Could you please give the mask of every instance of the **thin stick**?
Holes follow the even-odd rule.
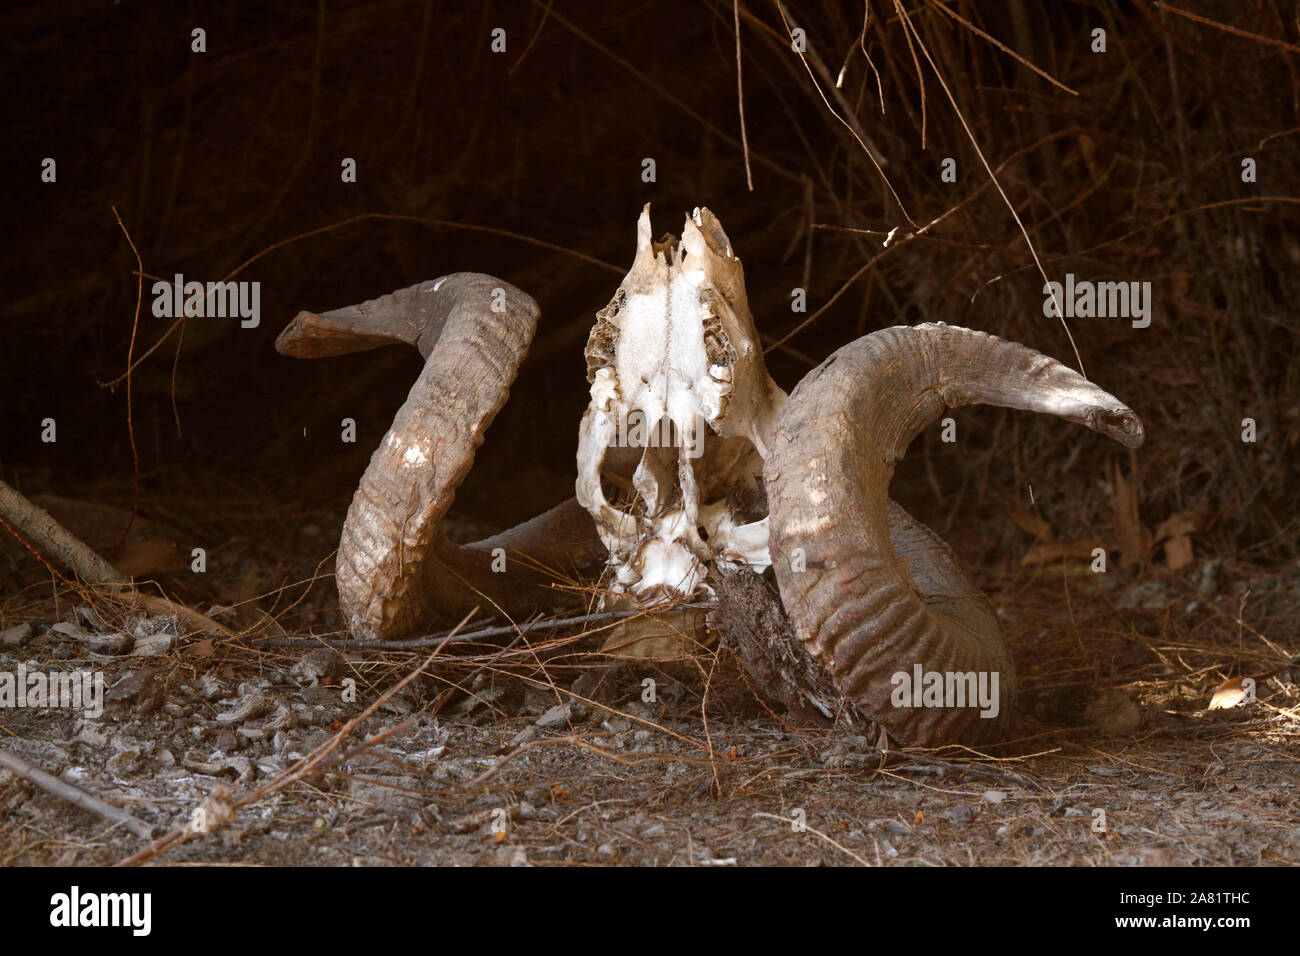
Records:
[[[736,64],[738,99],[738,108],[741,136],[748,190],[752,193],[754,188],[749,156],[749,150],[745,120],[742,69],[742,51],[740,35],[739,6],[739,0],[733,0],[733,14],[736,44]]]
[[[353,640],[349,638],[284,638],[276,637],[255,639],[251,642],[258,647],[315,647],[323,645],[360,650],[410,650],[447,643],[467,643],[482,639],[535,631],[552,630],[572,625],[614,621],[651,613],[654,609],[604,612],[545,620],[541,619],[521,625],[501,625],[461,634],[452,631],[433,634],[407,640]],[[672,605],[674,609],[681,608],[708,610],[716,607],[716,601]]]
[[[667,102],[684,112],[711,133],[725,142],[737,147],[742,145],[733,137],[724,132],[684,101],[664,88],[650,76],[608,46],[595,39],[557,11],[553,11],[551,15],[555,20],[579,38],[613,60],[649,86]],[[801,181],[801,176],[759,153],[752,153],[755,161],[784,177],[795,182]],[[531,0],[536,5],[540,5],[543,0]]]
[[[49,793],[113,823],[124,826],[136,835],[146,839],[153,839],[155,829],[124,811],[36,767],[14,754],[0,748],[0,764]]]
[[[547,5],[543,12],[541,21],[529,42],[513,66],[507,71],[507,75],[512,76],[531,50],[539,38],[549,16],[554,0],[548,0]]]
[[[871,863],[851,850],[815,828],[805,824],[805,830],[812,833],[822,840],[840,850],[856,862],[865,867],[870,867]],[[765,812],[756,812],[751,816],[771,819],[786,824],[790,823],[791,818]]]
[[[934,6],[951,18],[978,36],[1012,57],[1029,69],[1061,90],[1075,96],[1079,95],[1077,91],[1059,81],[1027,59],[952,10],[940,0],[932,0]]]
[[[1300,47],[1275,38],[1250,32],[1207,18],[1198,15],[1163,2],[1156,0],[1154,6],[1201,24],[1213,27],[1217,29],[1242,38],[1269,45],[1294,53],[1300,53]]]
[[[116,207],[112,206],[112,211],[118,224],[130,247],[137,263],[137,300],[134,312],[127,358],[126,389],[126,420],[133,467],[133,490],[131,515],[117,543],[119,548],[125,543],[126,537],[134,523],[139,505],[139,458],[134,430],[133,413],[133,391],[130,370],[132,366],[132,356],[135,350],[143,292],[143,264],[137,248]]]
[[[953,772],[966,774],[976,778],[1005,783],[1009,781],[1030,790],[1044,790],[1042,786],[1016,773],[989,767],[974,763],[961,763],[943,760],[909,751],[889,750],[880,750],[881,757],[897,757],[913,763],[940,768]],[[907,764],[894,768],[898,772],[906,770]]]
[[[908,212],[883,168],[882,157],[868,145],[866,134],[838,91],[832,85],[832,92],[845,110],[847,118],[835,110],[819,83],[810,63],[810,56],[821,72],[826,73],[824,64],[813,50],[808,52],[798,51],[798,55],[817,93],[829,113],[848,130],[867,156],[904,217],[913,228],[918,225]],[[780,0],[774,0],[777,9],[788,37],[793,35],[786,9]]]
[[[1049,281],[1036,248],[1014,205],[1010,200],[996,176],[957,102],[949,86],[917,29],[912,23],[900,0],[893,0],[906,36],[910,33],[915,36],[917,46],[929,64],[974,149],[977,156],[1020,231],[1044,283],[1044,288],[1049,288]],[[1086,371],[1072,333],[1067,323],[1056,290],[1052,287],[1051,292],[1057,316],[1071,346],[1080,374],[1086,378]]]

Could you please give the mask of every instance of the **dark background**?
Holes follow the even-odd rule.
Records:
[[[748,191],[738,112],[733,5],[723,2],[563,2],[547,3],[22,3],[0,15],[7,124],[3,322],[3,476],[29,492],[57,492],[196,523],[218,515],[259,547],[278,548],[270,518],[322,520],[326,553],[360,473],[420,368],[415,350],[398,348],[307,362],[277,355],[273,339],[299,309],[330,310],[457,270],[489,271],[530,292],[544,310],[533,352],[457,503],[484,526],[505,526],[571,494],[578,419],[587,401],[582,344],[632,258],[638,210],[652,201],[656,233],[677,232],[692,206],[714,209],[746,266],[751,309],[768,345],[808,316],[790,313],[790,289],[806,284],[811,314],[880,251],[883,233],[911,228],[860,145],[827,106],[783,33],[781,9],[766,1],[741,4],[745,115],[754,188]],[[1149,444],[1133,455],[1078,427],[995,409],[962,410],[956,446],[922,437],[896,479],[895,495],[950,537],[968,562],[1012,561],[1034,540],[1007,512],[1040,518],[1065,542],[1097,535],[1117,548],[1116,471],[1136,487],[1144,542],[1126,561],[1158,561],[1153,533],[1171,514],[1195,513],[1197,551],[1268,564],[1294,558],[1296,534],[1297,341],[1300,84],[1294,7],[1281,2],[1184,2],[1180,8],[1293,46],[1266,45],[1143,3],[953,2],[966,28],[931,1],[905,8],[1052,277],[1153,282],[1156,307],[1150,329],[1098,318],[1068,322],[1089,376],[1142,414]],[[853,116],[885,161],[888,178],[918,226],[961,204],[928,234],[887,254],[812,325],[768,356],[773,376],[787,389],[839,345],[882,326],[941,320],[1009,337],[1075,365],[1062,322],[1042,317],[1042,279],[932,68],[891,4],[872,0],[864,39],[862,4],[786,4],[789,21],[807,30],[812,72],[846,73],[835,111]],[[221,279],[277,243],[233,278],[261,282],[262,325],[246,331],[234,320],[192,320],[136,368],[130,388],[138,467],[129,444],[126,385],[102,386],[126,372],[136,300],[136,261],[112,210],[116,206],[148,273],[133,351],[139,357],[172,324],[151,314],[153,278]],[[373,219],[327,228],[367,212],[496,228],[554,243],[571,253],[448,225]],[[1076,91],[1064,92],[974,32],[988,33]],[[1258,159],[1259,183],[1240,182],[1242,157]],[[1259,443],[1240,442],[1241,418],[1259,421]],[[43,157],[58,160],[58,184],[39,182]],[[358,443],[339,442],[341,418],[358,421]],[[959,182],[941,183],[939,162],[956,157]],[[58,444],[39,441],[44,417],[58,420]],[[340,182],[342,158],[357,159],[358,183]],[[1107,29],[1108,52],[1089,51],[1092,28]],[[207,53],[190,52],[192,28],[206,29]],[[641,181],[642,158],[656,159],[657,182]],[[489,51],[495,27],[506,30],[506,53]]]

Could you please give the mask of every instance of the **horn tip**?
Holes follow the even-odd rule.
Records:
[[[1141,421],[1135,412],[1128,408],[1123,406],[1116,408],[1095,408],[1088,426],[1127,447],[1134,448],[1142,446],[1145,440],[1145,432]]]

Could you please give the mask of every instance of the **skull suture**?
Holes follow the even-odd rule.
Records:
[[[345,522],[335,569],[341,609],[350,632],[361,637],[401,637],[477,609],[516,617],[557,607],[556,576],[579,578],[603,562],[606,606],[667,604],[712,590],[726,564],[773,571],[779,591],[775,681],[817,670],[863,716],[878,722],[902,743],[919,745],[988,739],[1004,728],[1015,683],[1014,666],[994,612],[945,543],[888,497],[890,478],[912,439],[951,408],[980,403],[1053,414],[1133,447],[1144,440],[1137,414],[1082,376],[1038,352],[985,333],[936,323],[882,329],[841,347],[786,395],[768,376],[748,305],[741,266],[715,217],[701,208],[688,217],[681,237],[653,242],[647,206],[638,223],[636,260],[608,306],[600,312],[586,349],[591,403],[581,423],[575,498],[491,538],[460,546],[443,535],[442,520],[527,351],[539,317],[535,301],[491,275],[459,273],[326,314],[301,312],[276,341],[280,351],[309,358],[401,342],[417,346],[427,364],[364,473]],[[893,704],[891,674],[918,667],[927,672],[1000,675],[998,718],[986,721],[972,708],[899,708]],[[510,553],[504,574],[493,555]]]
[[[636,260],[608,306],[599,312],[586,349],[592,400],[580,426],[576,497],[592,516],[609,554],[609,589],[651,604],[689,597],[709,588],[708,575],[713,560],[740,562],[760,572],[769,565],[767,516],[761,476],[769,435],[786,395],[769,377],[746,298],[742,266],[715,216],[699,208],[686,220],[682,235],[653,242],[648,205],[638,221]]]

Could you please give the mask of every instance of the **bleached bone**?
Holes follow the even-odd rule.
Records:
[[[742,267],[717,219],[707,210],[696,209],[685,223],[681,237],[653,242],[648,205],[638,221],[636,259],[608,306],[599,312],[585,351],[592,398],[579,430],[577,500],[592,516],[609,554],[609,585],[613,592],[631,593],[642,603],[678,600],[708,589],[708,570],[715,559],[743,563],[760,572],[768,566],[766,509],[761,506],[760,477],[769,434],[786,396],[768,375],[746,297]],[[609,450],[630,432],[622,424],[632,418],[650,423],[650,432],[677,436],[675,446],[645,443],[638,445],[629,491],[616,505],[607,497],[603,475]]]

